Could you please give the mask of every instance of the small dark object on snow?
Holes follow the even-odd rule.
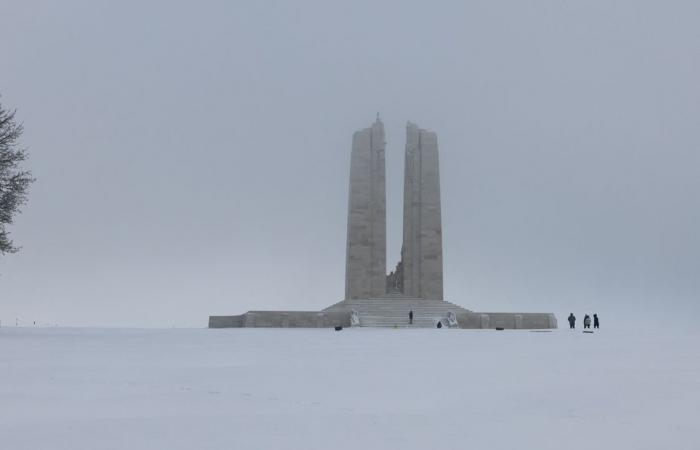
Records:
[[[440,320],[437,324],[437,328],[439,329],[442,328],[442,324]]]
[[[593,334],[595,332],[591,331],[583,331],[583,333]]]
[[[336,326],[334,327],[335,331],[340,331],[344,328],[341,326]]]
[[[496,330],[501,331],[505,330],[504,329],[503,327],[496,327]]]

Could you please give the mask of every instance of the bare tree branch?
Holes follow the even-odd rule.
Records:
[[[10,238],[6,226],[13,223],[13,218],[20,212],[20,208],[27,200],[29,186],[34,180],[30,172],[21,168],[19,164],[27,159],[26,149],[20,147],[18,142],[23,132],[23,125],[15,121],[16,110],[9,111],[4,109],[0,103],[0,255],[7,253],[13,253],[19,250]]]

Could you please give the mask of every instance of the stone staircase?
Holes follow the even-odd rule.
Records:
[[[387,294],[386,296],[377,298],[345,300],[330,306],[322,311],[355,311],[359,314],[359,327],[398,327],[435,328],[439,320],[443,325],[447,326],[447,316],[449,311],[455,314],[471,312],[463,308],[447,301],[408,297],[398,294]],[[414,316],[413,325],[409,325],[409,313],[412,309]]]

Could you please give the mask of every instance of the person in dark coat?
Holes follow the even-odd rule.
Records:
[[[412,324],[413,324],[413,317],[414,315],[412,310],[410,310],[409,313],[409,323]]]
[[[594,314],[594,318],[593,320],[594,324],[594,328],[597,329],[599,328],[599,319],[597,315],[598,314]]]
[[[590,316],[586,314],[584,318],[584,328],[586,328],[590,329],[591,321],[591,320]]]
[[[576,319],[572,312],[571,314],[570,312],[570,316],[568,317],[568,321],[570,325],[570,329],[574,329],[575,327],[575,323]]]

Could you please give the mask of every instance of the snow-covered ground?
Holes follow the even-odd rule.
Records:
[[[700,449],[700,333],[657,329],[635,330],[603,330],[590,335],[563,329],[552,332],[437,330],[352,329],[339,332],[322,329],[147,330],[121,329],[0,328],[0,449],[40,449],[151,449],[466,449]]]

